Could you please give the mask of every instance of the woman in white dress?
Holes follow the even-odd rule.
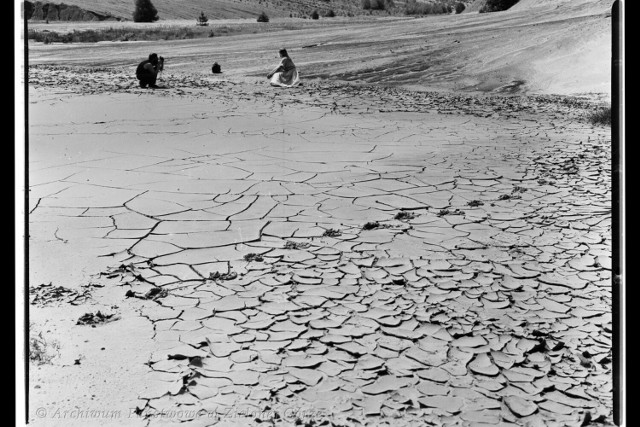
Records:
[[[270,73],[267,76],[272,86],[289,87],[293,87],[299,84],[300,82],[299,76],[296,68],[293,62],[289,57],[286,49],[281,49],[279,53],[281,60],[280,64]]]

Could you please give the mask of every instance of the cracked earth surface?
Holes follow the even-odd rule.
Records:
[[[183,423],[201,425],[305,424],[310,425],[587,425],[611,423],[611,273],[610,130],[587,124],[588,99],[458,95],[312,82],[294,90],[280,91],[250,82],[215,81],[168,74],[174,89],[152,92],[130,86],[125,72],[38,66],[30,68],[29,219],[33,286],[45,282],[54,257],[72,247],[78,266],[57,266],[91,276],[113,307],[131,307],[118,319],[92,329],[92,334],[132,321],[148,328],[146,351],[136,357],[139,374],[128,386],[136,396],[136,421],[148,426]]]

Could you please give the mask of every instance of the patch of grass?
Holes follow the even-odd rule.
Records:
[[[34,324],[30,324],[29,329],[29,361],[39,365],[48,363],[59,354],[60,345],[58,341],[54,340],[46,340],[41,330],[36,332]]]
[[[122,28],[111,28],[99,30],[77,30],[67,33],[59,33],[46,31],[28,30],[28,39],[37,42],[42,42],[46,44],[53,43],[93,43],[101,41],[138,41],[149,40],[153,41],[160,40],[177,40],[209,37],[211,31],[203,28],[183,27],[159,27],[155,28],[128,29]]]
[[[342,234],[341,231],[334,229],[327,229],[323,234],[324,237],[337,237],[341,235]]]
[[[588,115],[588,120],[591,124],[596,125],[602,125],[611,126],[612,120],[611,116],[612,114],[610,105],[609,107],[599,108],[593,112]]]

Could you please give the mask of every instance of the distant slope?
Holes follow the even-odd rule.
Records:
[[[23,12],[26,19],[46,21],[92,21],[115,20],[121,19],[107,13],[100,13],[84,9],[75,5],[59,4],[38,1],[34,2],[28,1],[24,1],[24,5]]]
[[[202,11],[211,19],[249,18],[256,17],[263,11],[270,17],[296,17],[309,16],[316,8],[320,13],[332,9],[336,14],[363,13],[359,0],[346,1],[342,0],[207,0],[191,0],[187,1],[167,0],[152,0],[161,20],[172,19],[195,19]],[[75,6],[104,15],[109,15],[130,20],[134,9],[134,0],[64,0],[65,4]]]
[[[511,10],[518,10],[534,8],[539,7],[558,8],[564,6],[569,6],[574,7],[580,4],[591,4],[595,3],[591,0],[520,0],[517,4],[512,7]],[[600,3],[608,3],[612,4],[614,0],[607,0]]]
[[[533,93],[560,94],[611,93],[611,1],[595,0],[571,0],[549,5],[531,1],[528,7],[494,13],[473,13],[412,18],[334,19],[331,25],[314,25],[310,20],[298,30],[282,29],[266,33],[187,40],[140,42],[89,43],[72,45],[32,43],[29,48],[30,64],[83,65],[132,69],[138,62],[152,51],[162,53],[168,60],[167,73],[183,73],[210,76],[211,64],[215,61],[222,65],[225,78],[265,82],[264,77],[277,61],[276,49],[281,46],[286,47],[305,81],[320,79],[399,85],[419,89],[427,89],[505,93]],[[52,28],[54,24],[34,24]]]
[[[263,11],[270,17],[309,17],[316,9],[320,15],[330,10],[339,16],[366,15],[370,13],[362,8],[362,0],[190,0],[186,1],[172,0],[152,0],[161,20],[194,19],[203,11],[210,20],[221,19],[248,18],[256,17]],[[134,0],[64,0],[64,4],[78,7],[84,10],[92,12],[98,15],[110,15],[122,19],[131,20],[134,7]],[[461,2],[468,6],[475,0],[416,0],[421,3],[443,2],[452,5]],[[407,0],[395,0],[396,7],[394,14],[403,15],[403,7]],[[374,11],[374,15],[387,15],[387,11]],[[58,0],[54,0],[51,4],[62,2]]]

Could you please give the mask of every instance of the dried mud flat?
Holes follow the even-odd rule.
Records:
[[[90,301],[76,308],[63,299],[57,307],[31,309],[33,322],[47,323],[63,343],[60,358],[32,370],[31,409],[46,409],[29,415],[35,425],[289,425],[492,425],[567,426],[612,425],[610,129],[589,124],[585,117],[595,105],[587,98],[543,96],[490,96],[427,92],[316,81],[292,90],[277,90],[256,79],[219,80],[166,73],[167,90],[136,89],[127,70],[36,66],[29,68],[30,108],[29,172],[30,282],[90,289]],[[55,417],[60,409],[116,411],[113,416]],[[116,319],[96,326],[75,324],[83,315],[106,311]]]

